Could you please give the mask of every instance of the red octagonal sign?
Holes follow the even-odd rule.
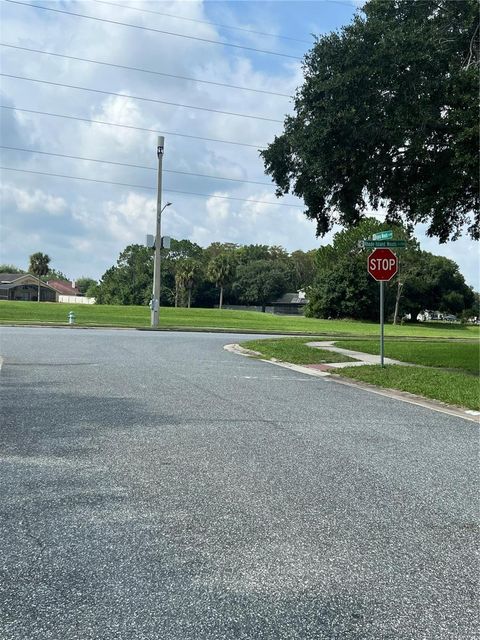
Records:
[[[387,248],[377,248],[368,256],[368,272],[376,281],[389,281],[398,272],[398,258],[394,252]]]

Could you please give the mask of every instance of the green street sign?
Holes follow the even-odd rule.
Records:
[[[374,241],[379,240],[389,240],[393,238],[393,231],[389,230],[388,231],[384,231],[377,233],[373,234],[372,238]]]
[[[406,248],[406,240],[363,240],[363,248]]]

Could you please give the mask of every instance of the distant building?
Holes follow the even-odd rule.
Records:
[[[224,304],[222,308],[228,310],[251,311],[259,312],[263,311],[267,313],[289,315],[304,315],[305,306],[309,303],[304,291],[301,290],[294,293],[287,293],[282,296],[273,302],[269,302],[263,307],[259,305],[232,305]]]
[[[58,302],[72,304],[95,304],[95,297],[85,297],[76,286],[76,281],[53,280],[49,280],[48,284],[56,290],[58,294]]]
[[[47,284],[54,288],[58,293],[62,295],[73,296],[80,296],[82,295],[80,291],[76,286],[76,282],[74,281],[70,282],[70,281],[59,280],[55,279],[56,280],[48,280]]]
[[[34,301],[38,301],[38,285],[40,282],[40,301],[53,302],[57,302],[59,294],[53,287],[31,274],[7,273],[0,273],[0,300]]]
[[[308,302],[304,291],[301,290],[294,293],[286,293],[282,296],[269,304],[274,314],[295,315],[303,315],[305,307]]]

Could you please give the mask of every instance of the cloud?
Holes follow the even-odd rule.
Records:
[[[209,221],[214,222],[218,222],[226,220],[230,215],[230,205],[228,201],[222,200],[215,198],[209,198],[206,203],[207,215]],[[227,193],[218,192],[214,195],[226,196]]]
[[[16,187],[10,184],[4,184],[0,186],[0,196],[2,204],[2,208],[11,206],[13,205],[19,213],[36,214],[40,214],[45,213],[54,216],[58,216],[65,212],[67,204],[64,198],[52,195],[39,189],[31,191]]]
[[[120,241],[125,244],[144,242],[144,235],[154,230],[156,214],[156,199],[147,197],[137,193],[131,192],[116,200],[110,200],[101,204],[100,210],[89,208],[84,204],[76,209],[73,213],[73,217],[86,229],[95,233],[107,234],[115,241]]]
[[[301,62],[181,38],[61,15],[10,4],[2,8],[3,29],[13,44],[170,74],[170,77],[3,48],[3,72],[126,94],[119,97],[2,78],[2,104],[166,132],[163,182],[164,196],[173,202],[163,217],[164,234],[192,240],[204,246],[216,241],[283,245],[289,250],[314,248],[327,241],[315,239],[315,223],[306,219],[300,209],[279,206],[274,194],[274,187],[173,173],[178,171],[270,183],[256,148],[197,140],[173,133],[264,145],[281,132],[284,115],[293,108],[290,98],[184,80],[174,75],[291,95],[302,80]],[[156,188],[156,147],[157,133],[1,109],[3,145],[129,164],[133,167],[3,150],[3,165],[105,181],[98,183],[11,172],[4,174],[2,223],[6,231],[2,245],[9,262],[25,265],[29,251],[42,250],[55,257],[55,267],[74,277],[80,274],[98,277],[114,262],[127,243],[143,243],[145,234],[154,232],[156,203],[155,192],[105,184],[111,181]],[[309,34],[314,23],[328,30],[338,28],[354,14],[342,5],[322,3],[277,3],[273,16],[270,3],[222,3],[169,1],[161,2],[161,13],[242,26],[258,30],[288,33],[295,27],[298,34]],[[291,44],[276,37],[270,38],[98,3],[78,3],[87,14],[199,37],[303,55],[310,45]],[[282,121],[276,123],[136,100],[134,95],[219,110],[263,116]],[[271,201],[269,205],[183,195],[172,190]],[[474,252],[463,248],[456,257],[460,265],[474,275]],[[152,9],[151,2],[138,2],[134,7]],[[291,195],[280,202],[299,204]],[[463,247],[474,247],[466,239]],[[67,4],[75,11],[76,1]]]

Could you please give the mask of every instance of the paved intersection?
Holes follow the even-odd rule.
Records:
[[[477,638],[476,615],[478,591],[475,535],[478,529],[478,430],[474,423],[344,386],[224,352],[223,344],[242,341],[238,335],[17,328],[3,328],[0,354],[6,358],[0,375],[2,416],[0,462],[2,469],[0,596],[0,637],[4,640],[137,640],[432,639]]]

